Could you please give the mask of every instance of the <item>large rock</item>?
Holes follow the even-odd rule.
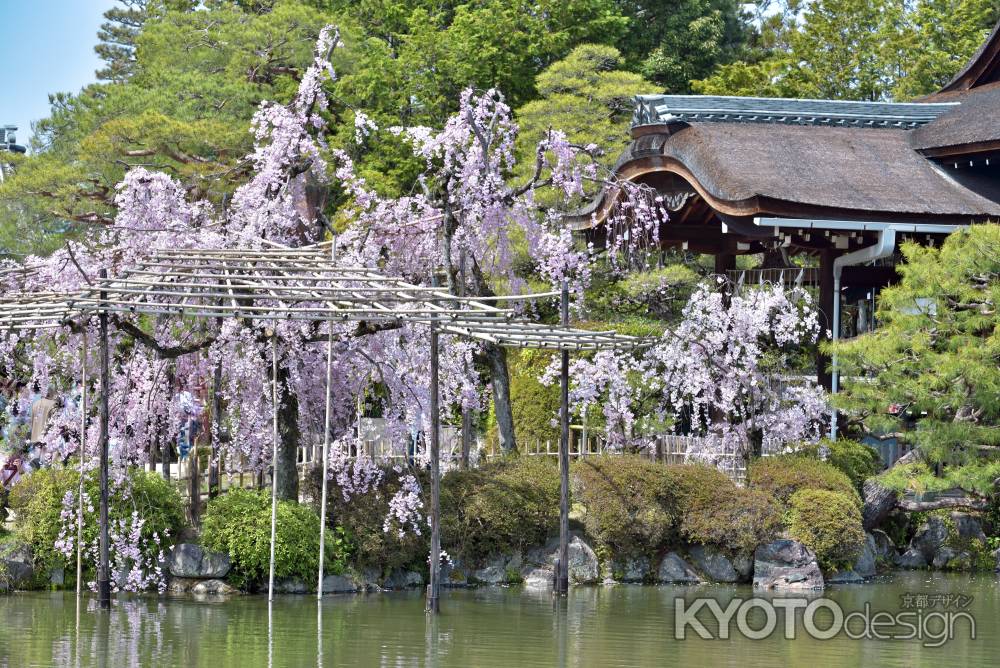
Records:
[[[473,570],[470,579],[477,584],[492,585],[500,585],[521,579],[519,574],[523,561],[520,551],[516,551],[513,555],[496,555],[486,560],[481,567]]]
[[[957,512],[953,512],[950,516],[959,540],[965,542],[978,542],[985,546],[987,541],[987,537],[978,518],[967,513]]]
[[[920,551],[916,549],[910,548],[896,558],[896,565],[903,569],[923,569],[927,567],[929,562],[928,558]]]
[[[208,579],[206,580],[194,580],[195,584],[190,588],[190,593],[196,596],[227,596],[240,593],[237,589],[231,586],[221,579]]]
[[[897,555],[896,547],[892,540],[887,533],[879,529],[873,529],[870,533],[874,540],[875,544],[876,559],[888,562],[894,562]]]
[[[440,569],[441,586],[448,588],[457,588],[468,587],[470,584],[470,574],[464,563],[457,557],[452,559],[450,563],[443,563]]]
[[[1000,573],[1000,548],[999,548],[992,553],[995,559],[995,570]]]
[[[599,574],[599,563],[595,552],[580,535],[575,534],[570,537],[568,548],[568,574],[570,583],[579,584],[592,584],[598,582]],[[550,540],[543,546],[530,549],[525,556],[521,574],[526,584],[538,586],[547,571],[550,585],[555,563],[559,555],[559,541],[557,537]]]
[[[728,583],[738,582],[740,577],[729,558],[720,551],[712,546],[702,545],[692,545],[688,551],[694,566],[708,579],[715,582]]]
[[[865,539],[862,551],[852,569],[863,578],[868,578],[873,577],[876,573],[877,545],[875,537],[871,533],[867,533]]]
[[[228,554],[213,552],[205,549],[199,545],[191,543],[181,543],[174,546],[167,561],[167,566],[170,574],[176,577],[202,579],[220,579],[225,577],[232,567]]]
[[[669,552],[664,557],[661,562],[657,572],[657,580],[662,583],[685,584],[696,584],[701,582],[700,578],[686,561],[679,555],[675,552]]]
[[[753,587],[764,589],[781,589],[785,590],[822,589],[824,585],[824,579],[817,562],[815,554],[800,542],[788,539],[779,539],[756,547],[754,558],[754,570]]]
[[[937,516],[930,516],[924,523],[920,525],[910,542],[910,550],[916,550],[924,556],[926,561],[932,560],[937,552],[947,541],[949,534],[948,526],[942,518]]]
[[[422,575],[415,571],[409,571],[397,570],[390,574],[390,576],[384,581],[383,586],[385,589],[396,590],[408,589],[418,587],[424,585],[424,579]]]
[[[752,580],[754,564],[754,559],[752,554],[738,554],[732,561],[734,567],[739,577],[739,582],[743,583],[747,583]]]
[[[968,552],[959,550],[948,546],[943,546],[938,551],[933,558],[932,565],[935,569],[960,571],[971,570],[972,566],[972,557]]]
[[[274,592],[281,594],[305,594],[310,592],[311,588],[301,579],[293,577],[285,577],[281,578],[276,578],[274,584]]]
[[[328,575],[323,578],[322,588],[323,593],[354,593],[359,591],[358,583],[350,578],[340,575]]]
[[[1,578],[11,590],[29,587],[34,577],[34,570],[32,552],[28,545],[21,543],[6,548],[0,556],[0,573],[4,573]]]
[[[615,581],[626,583],[641,583],[647,581],[650,576],[650,563],[648,558],[644,556],[638,557],[626,557],[613,560],[610,566],[610,573]]]

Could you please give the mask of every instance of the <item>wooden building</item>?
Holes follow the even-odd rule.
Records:
[[[896,278],[891,263],[901,239],[935,244],[959,226],[1000,219],[1000,23],[971,61],[945,88],[921,101],[906,103],[672,95],[639,96],[633,121],[632,142],[614,167],[619,179],[651,185],[669,206],[671,219],[659,229],[662,244],[714,255],[717,272],[734,270],[736,255],[783,250],[779,258],[799,254],[814,255],[825,329],[841,332],[839,293],[875,291]],[[621,192],[609,188],[571,223],[599,243],[603,239],[605,221]],[[820,365],[820,380],[829,388],[832,380],[825,364]]]

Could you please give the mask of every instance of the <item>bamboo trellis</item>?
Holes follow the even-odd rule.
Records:
[[[647,344],[643,339],[619,335],[613,331],[590,331],[568,326],[568,292],[564,283],[561,293],[544,293],[494,298],[458,297],[444,289],[413,284],[366,267],[339,265],[334,257],[335,246],[322,244],[297,249],[274,245],[252,249],[192,248],[153,250],[134,265],[109,278],[104,276],[80,293],[34,293],[0,299],[0,331],[58,328],[71,324],[74,318],[97,315],[102,323],[102,374],[107,374],[107,315],[112,314],[145,314],[214,319],[231,318],[267,328],[272,338],[272,368],[277,369],[277,348],[272,325],[283,320],[325,323],[365,321],[429,325],[431,333],[431,434],[430,438],[432,550],[428,610],[438,611],[440,547],[439,490],[438,340],[442,332],[506,347],[558,350],[562,353],[561,420],[564,424],[560,460],[562,483],[560,561],[556,576],[557,589],[564,592],[566,576],[568,497],[568,354],[570,350],[629,349]],[[487,303],[501,299],[511,301],[561,296],[562,324],[544,325],[519,318],[514,310]],[[323,450],[323,481],[325,486],[328,463],[333,326],[328,328],[326,428]],[[276,518],[276,475],[272,475],[272,552],[269,573],[269,601],[273,596],[274,572],[273,546]],[[275,400],[272,465],[277,471],[278,455],[277,404]],[[324,542],[321,536],[317,594],[322,597]],[[106,467],[107,425],[102,426],[102,474]],[[107,413],[107,393],[101,392],[102,423]],[[321,516],[325,521],[326,491],[321,498]],[[276,373],[272,371],[272,392],[276,397]],[[106,522],[102,522],[102,540],[106,542]],[[99,592],[107,590],[107,582],[99,582]],[[107,578],[106,562],[98,572]],[[102,562],[106,561],[106,550],[102,549]]]

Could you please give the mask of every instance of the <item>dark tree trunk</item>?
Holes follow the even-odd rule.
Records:
[[[298,502],[299,494],[299,483],[296,463],[297,449],[300,438],[298,423],[298,406],[297,397],[286,389],[289,378],[287,369],[279,364],[278,377],[279,388],[283,388],[278,415],[279,443],[279,461],[275,470],[277,493],[278,499]]]
[[[864,504],[862,513],[864,530],[871,530],[879,525],[897,505],[897,493],[871,478],[863,483],[863,494]]]

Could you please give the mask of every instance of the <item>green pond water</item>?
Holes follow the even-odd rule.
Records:
[[[903,667],[1000,665],[1000,578],[995,575],[954,575],[902,573],[882,578],[873,584],[831,587],[823,594],[847,613],[864,610],[919,614],[935,637],[942,624],[931,624],[929,612],[968,612],[976,621],[976,639],[971,639],[967,620],[954,621],[955,637],[936,648],[923,646],[929,641],[852,639],[842,634],[825,641],[806,636],[801,608],[793,620],[795,639],[786,639],[783,611],[778,612],[776,631],[766,638],[754,641],[740,634],[734,618],[730,639],[700,639],[689,625],[686,640],[674,639],[675,598],[691,605],[697,597],[712,597],[724,609],[734,598],[747,599],[756,596],[748,586],[623,586],[574,588],[566,599],[555,599],[548,593],[518,587],[444,591],[438,618],[425,616],[421,593],[409,592],[327,597],[318,605],[314,597],[279,597],[270,607],[265,597],[242,597],[214,601],[136,597],[115,599],[111,613],[96,611],[94,598],[85,597],[79,609],[73,593],[25,593],[0,596],[0,666],[207,666],[213,668],[271,666],[467,666],[528,668],[534,666],[681,666],[695,668],[714,666]],[[748,607],[750,627],[763,628],[768,620],[764,610]],[[718,625],[705,607],[697,614],[709,633],[718,633]],[[814,616],[816,625],[825,629],[834,619],[826,608]],[[772,597],[758,594],[763,603]]]

